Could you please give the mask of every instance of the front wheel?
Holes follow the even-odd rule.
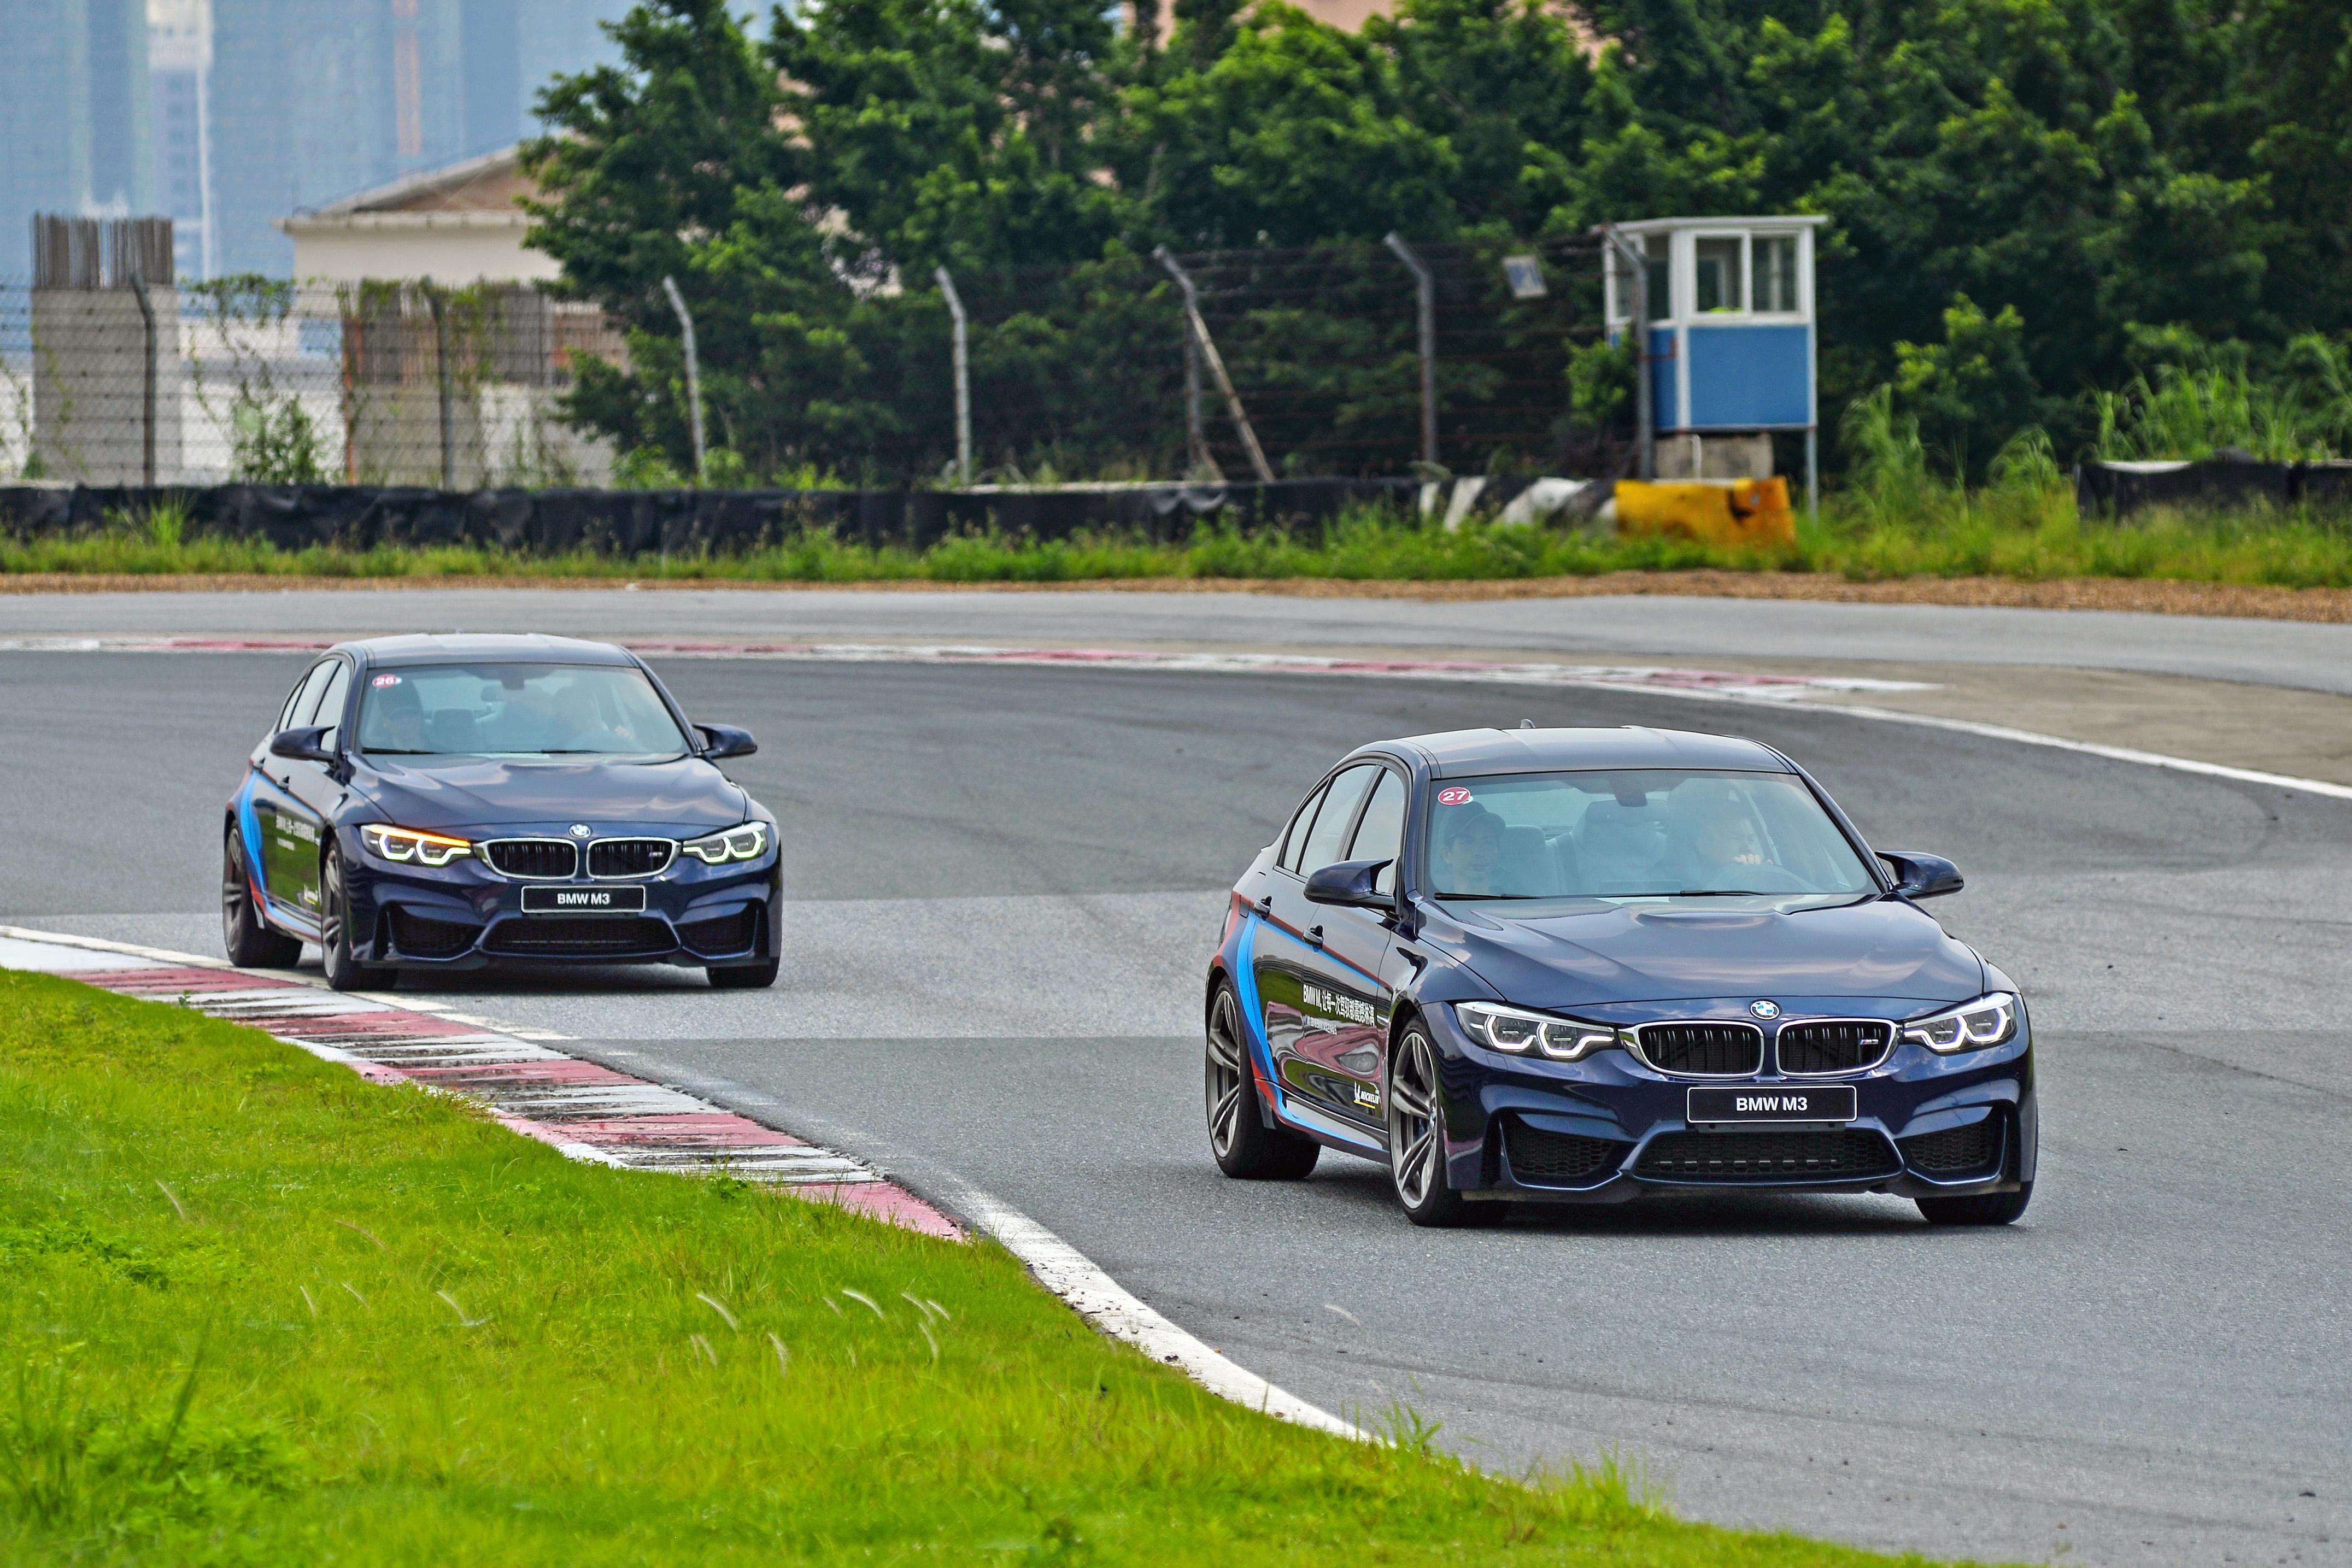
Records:
[[[321,943],[325,977],[330,986],[339,990],[386,989],[396,982],[397,970],[390,967],[366,965],[358,959],[352,949],[348,884],[340,847],[331,845],[324,858],[321,872]]]
[[[1410,1221],[1422,1227],[1452,1228],[1493,1223],[1505,1218],[1505,1206],[1497,1202],[1471,1202],[1446,1183],[1443,1104],[1435,1047],[1420,1023],[1410,1024],[1398,1042],[1387,1089],[1390,1161],[1394,1191]]]
[[[1204,1083],[1207,1117],[1213,1158],[1226,1176],[1240,1179],[1298,1180],[1309,1175],[1319,1159],[1320,1145],[1307,1137],[1270,1124],[1263,1111],[1242,1030],[1239,1004],[1230,985],[1218,986],[1208,1016]]]
[[[772,987],[779,977],[781,967],[780,959],[771,959],[762,963],[728,967],[709,967],[705,970],[712,988],[766,988]]]
[[[291,968],[299,963],[302,942],[270,928],[262,918],[249,877],[247,852],[239,828],[231,825],[225,835],[222,892],[222,915],[225,952],[231,963],[238,968]]]
[[[1924,1218],[1931,1225],[1983,1227],[2007,1225],[2020,1218],[2029,1205],[2033,1183],[2026,1182],[2017,1191],[1967,1197],[1920,1197],[1914,1199]]]

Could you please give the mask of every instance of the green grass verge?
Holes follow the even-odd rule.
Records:
[[[378,1088],[247,1029],[48,977],[0,972],[0,1251],[7,1364],[0,1394],[0,1557],[24,1563],[682,1563],[874,1561],[1191,1563],[1472,1560],[1628,1564],[1862,1564],[1888,1559],[1785,1537],[1737,1533],[1675,1521],[1613,1468],[1498,1481],[1437,1453],[1409,1412],[1395,1413],[1398,1447],[1358,1446],[1252,1416],[1090,1331],[995,1247],[947,1244],[728,1179],[702,1181],[576,1165],[422,1090]]]
[[[616,557],[586,551],[530,555],[472,547],[278,549],[265,543],[184,534],[178,523],[124,522],[81,537],[0,539],[0,574],[226,574],[421,580],[457,576],[640,580],[1066,582],[1144,578],[1470,580],[1702,568],[1824,572],[1857,580],[1984,575],[2028,581],[2106,577],[2294,587],[2352,587],[2352,523],[2326,514],[2257,511],[2201,515],[2154,511],[2120,525],[2080,521],[2068,497],[2006,504],[2010,497],[1931,493],[1895,515],[1857,500],[1801,524],[1794,548],[1762,551],[1717,549],[1681,539],[1599,538],[1545,528],[1470,526],[1454,532],[1374,507],[1348,513],[1326,529],[1243,535],[1229,528],[1204,528],[1189,543],[1164,545],[1108,536],[1047,541],[989,535],[951,538],[919,554],[806,535],[738,553]]]

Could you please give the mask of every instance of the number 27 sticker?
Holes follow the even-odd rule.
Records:
[[[1435,798],[1438,804],[1445,806],[1456,806],[1469,803],[1472,800],[1472,792],[1465,787],[1456,786],[1446,788],[1439,791]]]

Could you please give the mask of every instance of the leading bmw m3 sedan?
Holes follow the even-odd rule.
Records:
[[[1749,740],[1669,730],[1523,728],[1426,735],[1365,746],[1331,768],[1235,885],[1207,982],[1205,1091],[1213,1155],[1229,1176],[1297,1179],[1326,1147],[1384,1162],[1409,1218],[1437,1227],[1499,1218],[1510,1201],[1613,1202],[1653,1192],[1741,1188],[1899,1194],[1938,1225],[2006,1225],[2024,1212],[2035,1180],[2037,1113],[2028,1012],[2012,982],[1916,905],[1963,885],[1951,862],[1919,852],[1874,852],[1825,791],[1785,754]]]
[[[223,923],[227,956],[239,967],[291,967],[306,940],[321,946],[328,981],[341,989],[387,986],[400,970],[465,970],[504,960],[699,965],[717,988],[766,988],[779,974],[780,858],[775,820],[717,766],[757,749],[744,730],[695,724],[636,656],[611,645],[544,636],[396,636],[335,645],[296,682],[228,804],[224,829]]]

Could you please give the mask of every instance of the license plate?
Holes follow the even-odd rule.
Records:
[[[1857,1117],[1856,1090],[1852,1084],[1799,1086],[1768,1085],[1689,1088],[1686,1118],[1692,1124],[1744,1124],[1783,1123],[1851,1122]]]
[[[527,914],[575,914],[642,913],[646,907],[646,889],[641,886],[527,886],[521,889],[521,910]]]

